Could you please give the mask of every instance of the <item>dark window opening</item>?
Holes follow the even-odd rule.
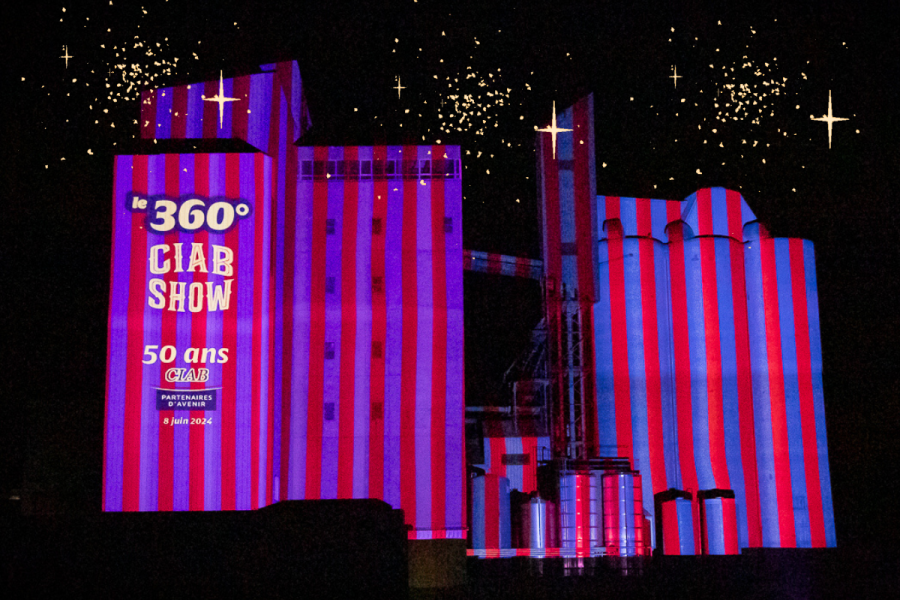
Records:
[[[503,465],[514,466],[530,465],[530,454],[520,454],[510,453],[501,455],[501,461]]]

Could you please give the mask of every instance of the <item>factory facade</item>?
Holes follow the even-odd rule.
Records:
[[[294,143],[310,125],[298,65],[288,62],[262,66],[260,73],[142,93],[141,138],[158,142],[164,153],[116,157],[103,494],[104,511],[255,509],[284,499],[379,498],[404,511],[411,539],[468,538],[475,555],[534,549],[533,556],[641,553],[653,545],[670,553],[733,553],[743,547],[835,546],[823,406],[814,256],[810,241],[771,238],[738,193],[718,188],[701,190],[683,201],[596,196],[591,97],[560,113],[558,140],[539,133],[538,155],[543,261],[520,261],[508,274],[542,278],[547,378],[540,426],[483,422],[481,457],[465,462],[462,270],[485,270],[475,254],[462,250],[461,155],[457,146],[297,147]],[[257,152],[165,153],[166,142],[199,139],[243,139]],[[535,524],[547,535],[512,535]],[[615,485],[628,493],[612,502]]]

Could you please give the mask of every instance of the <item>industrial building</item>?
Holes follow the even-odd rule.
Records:
[[[462,248],[462,172],[459,146],[298,147],[294,145],[310,124],[297,62],[262,65],[260,73],[143,92],[140,135],[144,140],[241,139],[257,152],[129,155],[116,159],[103,510],[124,511],[255,509],[285,499],[377,498],[403,510],[411,539],[468,539],[470,556],[590,557],[665,554],[734,554],[747,547],[818,547],[835,545],[824,414],[814,252],[811,241],[771,237],[739,193],[721,188],[701,189],[683,201],[597,195],[592,96],[555,115],[552,126],[536,135],[542,260],[493,255]],[[463,269],[540,280],[545,311],[525,359],[509,370],[513,405],[501,412],[464,406]],[[187,405],[165,404],[173,396]]]

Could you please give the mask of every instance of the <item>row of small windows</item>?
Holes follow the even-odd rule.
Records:
[[[381,218],[372,218],[372,235],[381,235],[383,231],[382,220]],[[326,231],[326,235],[333,235],[336,231],[336,219],[328,218],[325,223]],[[443,229],[444,233],[453,233],[453,221],[451,217],[443,217]]]
[[[432,160],[339,160],[317,161],[307,160],[301,161],[300,179],[404,179],[433,178],[454,179],[460,177],[460,161],[449,159],[436,159]]]

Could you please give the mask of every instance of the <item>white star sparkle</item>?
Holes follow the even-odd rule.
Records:
[[[678,76],[677,73],[677,66],[673,66],[673,75],[668,78],[672,78],[674,83],[674,87],[677,88],[677,79],[679,78],[683,78],[682,76]]]
[[[224,90],[223,75],[221,69],[220,71],[219,92],[209,99],[202,95],[201,96],[204,101],[208,101],[217,102],[219,106],[220,128],[223,126],[224,108],[224,102],[238,101],[238,98],[225,97]]]
[[[573,130],[570,129],[557,128],[556,114],[555,109],[555,101],[553,101],[552,120],[551,126],[543,129],[536,129],[537,131],[542,132],[546,132],[551,133],[552,137],[553,157],[555,160],[556,142],[556,138],[558,133],[563,132],[569,132]]]
[[[401,95],[401,91],[402,89],[406,89],[406,87],[401,85],[400,77],[398,75],[397,80],[397,85],[395,89],[398,91],[398,99],[400,99]]]
[[[69,59],[74,58],[68,54],[67,45],[64,45],[64,55],[59,58],[65,58],[65,65],[67,69]]]
[[[831,92],[829,89],[828,113],[819,119],[811,116],[811,120],[826,122],[828,127],[829,149],[831,148],[832,128],[833,123],[839,121],[846,121],[850,119],[846,118],[841,118],[833,117],[832,110]]]

